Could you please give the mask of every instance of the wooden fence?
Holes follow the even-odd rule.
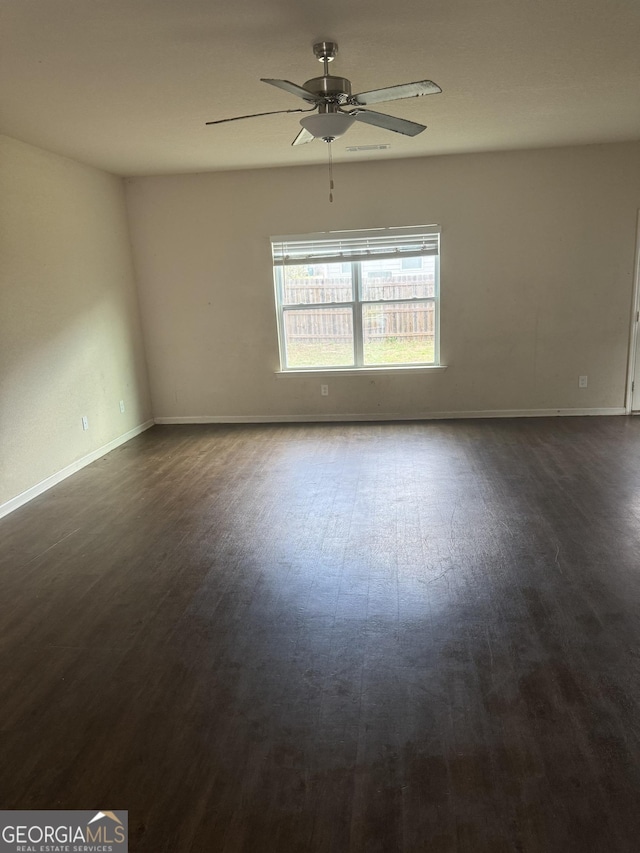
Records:
[[[386,304],[364,307],[364,334],[367,339],[425,337],[433,337],[435,332],[435,307],[432,301],[421,305],[405,304],[400,305]],[[353,334],[351,308],[321,308],[306,309],[301,308],[285,312],[286,332],[288,340],[302,343],[323,340],[351,340]],[[350,276],[339,278],[288,280],[285,287],[285,304],[318,305],[327,302],[350,302],[352,297]],[[433,297],[435,293],[435,283],[433,277],[422,274],[411,273],[394,274],[392,281],[382,278],[367,278],[364,284],[364,300],[386,300]]]
[[[435,307],[432,301],[419,307],[411,304],[398,305],[368,306],[363,317],[364,335],[367,340],[386,338],[432,337],[435,332]],[[324,340],[352,340],[352,313],[350,308],[306,309],[285,312],[287,340],[291,341],[306,342]]]

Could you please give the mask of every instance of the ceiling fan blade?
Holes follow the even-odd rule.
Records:
[[[308,143],[312,141],[315,137],[305,128],[302,128],[300,132],[296,137],[292,143],[292,146],[296,146]]]
[[[370,91],[354,95],[349,99],[349,103],[355,105],[367,105],[382,102],[439,93],[442,91],[438,85],[429,80],[424,80]]]
[[[409,136],[415,136],[425,130],[426,126],[418,123],[370,110],[365,110],[357,109],[350,112],[351,115],[355,116],[356,120],[402,134]]]
[[[286,113],[292,113],[307,112],[312,111],[302,108],[294,109],[271,111],[228,118],[220,120],[209,121],[204,124],[208,125],[215,125],[249,118]]]
[[[297,96],[309,102],[314,103],[318,100],[315,95],[302,87],[289,81],[276,79],[260,78],[261,82],[267,83]]]

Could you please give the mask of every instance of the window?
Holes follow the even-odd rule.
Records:
[[[356,369],[395,366],[437,365],[439,357],[438,326],[440,228],[434,225],[420,228],[397,228],[366,231],[336,232],[272,238],[272,245],[281,365],[284,371],[323,369]]]

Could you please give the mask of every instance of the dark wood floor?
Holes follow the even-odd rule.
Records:
[[[0,522],[0,808],[128,809],[133,853],[343,851],[637,852],[640,840],[640,417],[352,425],[155,427]]]

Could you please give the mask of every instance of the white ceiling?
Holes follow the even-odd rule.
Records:
[[[292,148],[301,115],[276,115],[205,128],[205,121],[241,114],[306,106],[294,96],[258,81],[260,77],[284,78],[299,84],[323,72],[312,51],[314,40],[336,40],[340,50],[330,72],[351,79],[354,92],[428,78],[442,86],[442,94],[376,105],[375,109],[424,123],[429,129],[414,139],[358,123],[333,146],[336,161],[522,148],[640,139],[640,0],[633,0],[309,0],[0,0],[0,132],[120,175],[141,175],[326,162],[326,145],[320,141]],[[345,146],[391,143],[388,151],[348,153]]]

